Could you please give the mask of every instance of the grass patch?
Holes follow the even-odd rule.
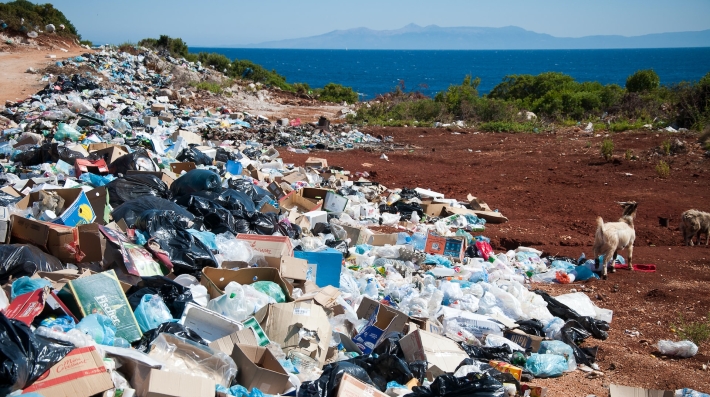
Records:
[[[671,153],[671,143],[670,139],[666,139],[668,140],[664,140],[661,144],[660,147],[663,153],[667,156],[669,156]]]
[[[661,159],[657,165],[656,165],[655,169],[657,174],[660,178],[665,179],[669,177],[670,173],[670,168],[669,164],[662,160]]]
[[[531,132],[535,132],[535,125],[532,123],[508,122],[504,121],[493,121],[489,122],[483,123],[479,126],[480,130],[488,132],[495,132],[516,133]]]
[[[223,93],[223,88],[220,84],[213,82],[208,81],[204,81],[202,82],[190,84],[193,86],[197,89],[199,90],[203,90],[211,92],[215,94],[219,94]]]
[[[601,153],[605,160],[609,161],[612,158],[614,149],[614,144],[612,140],[610,139],[604,139],[602,142],[600,149]]]
[[[689,340],[698,345],[710,339],[710,313],[708,313],[708,317],[703,321],[687,321],[682,314],[679,314],[678,322],[671,324],[671,328],[678,336],[682,340]]]

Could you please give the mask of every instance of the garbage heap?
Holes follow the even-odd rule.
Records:
[[[471,196],[464,202],[422,188],[389,188],[312,156],[302,166],[284,164],[277,151],[378,144],[378,140],[356,131],[328,134],[324,125],[300,127],[222,110],[218,115],[183,107],[178,96],[156,89],[167,84],[167,76],[147,73],[141,59],[122,53],[87,54],[75,62],[93,63],[100,76],[60,77],[25,102],[9,104],[2,112],[4,171],[0,176],[0,393],[35,393],[44,396],[543,396],[545,389],[525,384],[536,377],[556,377],[579,368],[599,376],[595,348],[579,347],[587,338],[606,339],[612,312],[595,306],[583,292],[554,297],[531,288],[530,280],[568,282],[592,277],[588,260],[541,258],[541,252],[525,247],[496,254],[484,234],[486,225],[508,221],[503,215]],[[215,131],[234,139],[214,141]]]

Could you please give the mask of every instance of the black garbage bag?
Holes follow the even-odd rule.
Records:
[[[387,388],[387,383],[391,381],[395,381],[400,384],[404,385],[415,376],[414,375],[404,359],[394,355],[380,355],[375,358],[374,359],[372,371],[368,373],[376,385],[381,391],[385,391]]]
[[[273,235],[278,229],[279,222],[277,213],[262,213],[256,212],[250,220],[250,228],[253,233],[263,235]]]
[[[573,350],[576,362],[581,364],[590,365],[596,361],[596,349],[584,349],[577,346],[592,335],[576,320],[570,320],[565,323],[561,330],[561,335],[562,341],[570,346]]]
[[[463,360],[456,369],[457,372],[461,367],[469,365],[475,365],[481,369],[476,373],[486,373],[495,379],[503,383],[508,383],[516,385],[516,389],[520,392],[521,388],[520,382],[510,373],[504,373],[494,368],[487,363],[482,361],[470,358],[466,358],[468,359]],[[524,367],[522,371],[526,371]]]
[[[260,203],[266,198],[273,200],[275,200],[274,196],[266,190],[260,187],[255,185],[247,179],[230,179],[228,182],[228,187],[237,191],[243,192],[255,203]]]
[[[285,218],[279,222],[278,226],[278,230],[282,235],[287,236],[292,239],[300,239],[302,234],[302,230],[300,226],[292,223]]]
[[[193,194],[208,198],[216,202],[233,213],[237,217],[248,217],[252,213],[256,212],[256,208],[254,203],[249,196],[242,192],[227,188],[219,192],[207,191],[196,192]]]
[[[151,276],[149,277],[142,277],[141,281],[127,291],[127,295],[129,303],[134,311],[145,294],[159,295],[162,299],[172,314],[173,318],[178,319],[182,316],[184,309],[187,303],[194,302],[190,289],[164,276]]]
[[[429,387],[413,387],[413,393],[405,394],[405,397],[503,397],[507,395],[502,383],[486,373],[480,374],[471,373],[464,377],[458,378],[449,374],[442,375],[436,378]]]
[[[418,192],[415,191],[417,190],[406,188],[402,188],[399,194],[400,197],[405,200],[410,200],[415,198],[420,199],[421,199],[421,197]]]
[[[225,163],[230,160],[235,161],[240,160],[238,159],[242,158],[241,154],[232,152],[220,147],[216,149],[216,153],[215,160],[221,162]]]
[[[552,315],[563,319],[564,320],[577,320],[581,326],[595,338],[597,339],[604,340],[608,338],[609,323],[586,316],[582,316],[572,309],[557,300],[544,291],[540,290],[534,290],[534,292],[541,296],[548,304],[548,309]]]
[[[8,244],[6,245],[0,245],[0,285],[7,283],[11,277],[16,278],[24,276],[30,277],[39,271],[46,272],[58,271],[63,269],[62,263],[55,257],[42,251],[34,245],[16,244]]]
[[[194,219],[194,215],[173,202],[159,197],[147,196],[146,197],[130,200],[115,208],[111,213],[112,218],[116,221],[123,219],[129,227],[133,226],[140,215],[145,211],[151,209],[167,211],[173,211],[188,222]]]
[[[187,224],[184,218],[172,211],[148,210],[140,215],[134,224],[138,229],[148,233],[151,237],[149,244],[156,242],[163,251],[167,253],[175,275],[190,274],[199,279],[202,268],[207,267],[217,267],[217,261],[209,248],[201,241],[187,231]]]
[[[407,220],[411,219],[412,212],[417,212],[420,217],[422,217],[424,213],[423,209],[419,204],[415,202],[407,203],[403,201],[399,201],[394,204],[395,211],[399,212],[402,220]]]
[[[503,345],[498,347],[476,346],[460,343],[461,346],[470,358],[477,359],[481,361],[498,360],[510,363],[512,352],[511,348],[507,345]]]
[[[538,336],[545,337],[544,326],[540,320],[534,319],[529,320],[523,320],[517,322],[519,329],[527,334],[532,335]]]
[[[0,311],[0,395],[6,395],[14,391],[24,389],[36,380],[47,370],[65,357],[75,346],[65,342],[56,341],[35,335],[29,327],[20,321],[8,318]]]
[[[70,149],[65,146],[58,143],[46,143],[41,146],[24,145],[17,148],[22,151],[13,157],[13,161],[18,162],[25,166],[30,166],[39,165],[45,163],[55,163],[59,160],[64,161],[71,165],[74,165],[76,159],[82,159],[86,157],[81,153]]]
[[[186,195],[177,199],[176,203],[184,207],[194,215],[198,217],[202,217],[202,224],[207,230],[215,234],[220,234],[228,231],[234,234],[239,233],[236,228],[236,220],[232,213],[217,203],[207,198],[194,195]]]
[[[217,192],[221,191],[221,180],[219,175],[211,171],[202,169],[194,169],[182,175],[171,184],[170,190],[175,198],[201,191],[212,191]]]
[[[379,355],[395,355],[401,358],[404,358],[399,342],[403,336],[400,332],[395,332],[387,335],[379,343],[372,352],[373,353]]]
[[[181,324],[173,322],[166,322],[156,328],[144,333],[142,337],[139,341],[136,349],[145,353],[149,353],[150,349],[150,344],[162,333],[167,333],[204,345],[208,345],[209,343],[201,337],[193,330]]]
[[[325,245],[331,248],[335,249],[343,254],[344,258],[347,258],[349,256],[348,245],[346,241],[342,240],[329,240],[325,242]]]
[[[364,383],[375,386],[369,376],[365,369],[348,361],[342,361],[329,364],[323,367],[323,372],[319,379],[315,381],[307,381],[302,384],[298,392],[298,397],[334,397],[337,393],[342,376],[346,373],[354,377]]]
[[[154,172],[158,171],[158,168],[149,155],[147,151],[143,149],[139,149],[132,153],[130,153],[120,157],[109,165],[109,172],[112,174],[121,174],[125,175],[127,171],[132,170],[147,171]]]
[[[194,147],[190,147],[185,149],[175,158],[181,162],[192,162],[198,165],[203,165],[208,166],[213,164],[212,158],[202,152]]]
[[[109,194],[109,201],[112,206],[116,207],[128,201],[149,196],[158,197],[170,199],[170,192],[166,183],[156,176],[151,174],[136,174],[134,175],[126,175],[118,178],[106,184],[106,188]]]

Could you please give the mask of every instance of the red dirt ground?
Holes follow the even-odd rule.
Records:
[[[622,213],[617,201],[636,200],[639,204],[636,222],[635,264],[657,264],[657,273],[642,273],[619,270],[606,281],[597,280],[569,285],[536,285],[556,295],[582,289],[600,306],[615,311],[607,341],[588,339],[584,345],[599,346],[598,363],[605,376],[588,380],[580,370],[557,379],[536,380],[535,384],[548,386],[548,396],[608,396],[611,383],[652,389],[671,390],[687,387],[708,393],[710,389],[710,372],[702,366],[710,363],[710,341],[701,345],[698,355],[689,359],[672,359],[657,355],[656,343],[661,339],[677,340],[670,328],[680,314],[691,320],[708,320],[710,309],[710,265],[710,247],[684,247],[678,227],[681,212],[691,208],[710,211],[708,177],[710,173],[710,160],[697,142],[697,136],[643,131],[612,135],[615,159],[609,163],[600,156],[601,136],[585,136],[571,131],[548,135],[468,133],[458,134],[444,129],[422,128],[371,128],[363,130],[374,135],[392,136],[397,144],[408,144],[416,149],[386,151],[389,161],[380,159],[381,152],[350,151],[310,153],[351,171],[376,171],[375,181],[389,187],[424,187],[462,200],[469,193],[482,199],[509,218],[510,222],[500,225],[488,225],[485,233],[498,251],[523,245],[535,247],[547,253],[577,257],[583,252],[591,257],[596,215],[615,222]],[[668,156],[656,154],[663,140],[676,138],[686,142],[687,152]],[[308,156],[280,150],[284,161],[302,165]],[[659,178],[655,168],[660,159],[671,166],[669,179]],[[660,226],[658,217],[671,218],[669,227]],[[631,161],[624,158],[627,149],[640,159]],[[626,336],[625,330],[641,332],[639,337]]]

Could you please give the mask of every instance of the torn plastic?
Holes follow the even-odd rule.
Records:
[[[574,354],[572,347],[563,342],[559,341],[542,341],[538,353],[541,354],[555,354],[564,357],[568,364],[568,368],[564,372],[568,372],[576,370],[577,366]]]
[[[26,276],[23,276],[15,280],[14,280],[11,286],[11,300],[14,300],[17,296],[37,290],[46,287],[51,287],[52,285],[50,281],[45,279],[37,278],[39,279],[32,279]]]

